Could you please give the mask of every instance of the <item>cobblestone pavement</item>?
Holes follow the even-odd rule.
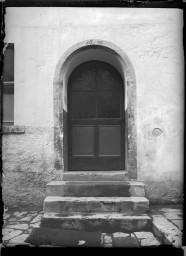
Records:
[[[121,232],[109,233],[101,233],[101,246],[104,247],[156,247],[163,244],[171,244],[175,247],[182,247],[183,216],[181,208],[171,207],[167,207],[157,207],[150,209],[149,215],[153,221],[153,225],[152,232],[141,232],[125,233]],[[25,242],[25,240],[29,235],[34,227],[39,227],[41,218],[43,212],[38,210],[28,211],[18,211],[5,210],[4,217],[4,223],[2,231],[3,235],[3,239],[2,246],[5,247],[20,245],[24,245],[33,246]],[[85,246],[87,241],[82,241],[80,240],[77,246]],[[164,239],[161,238],[163,234]]]

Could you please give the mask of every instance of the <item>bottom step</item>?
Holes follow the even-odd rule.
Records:
[[[41,227],[62,229],[91,231],[114,232],[118,231],[127,232],[148,231],[152,230],[151,229],[152,222],[150,217],[145,214],[138,216],[127,216],[120,213],[102,213],[82,215],[83,214],[77,214],[69,216],[61,216],[58,214],[49,213],[45,213],[41,220]]]

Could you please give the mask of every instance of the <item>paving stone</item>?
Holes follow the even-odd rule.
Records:
[[[15,218],[11,218],[7,221],[10,222],[15,222],[19,220]]]
[[[135,247],[139,247],[139,245],[137,239],[134,237],[116,237],[118,238],[114,238],[114,244],[113,242],[114,246],[112,247],[128,247],[130,248]]]
[[[33,229],[28,229],[23,232],[25,234],[30,234],[32,230]]]
[[[17,211],[13,213],[15,215],[13,216],[22,217],[24,215],[25,215],[29,212],[25,211],[21,212]]]
[[[39,213],[35,212],[37,213],[28,213],[27,216],[29,216],[33,217],[37,215]]]
[[[4,236],[13,231],[15,230],[13,229],[7,228],[3,228],[5,229],[2,229],[2,232],[3,236]]]
[[[176,209],[166,208],[162,208],[164,209],[160,209],[160,211],[165,212],[170,212],[181,213],[184,211],[181,209]]]
[[[43,215],[39,214],[29,223],[35,223],[41,220],[41,216]]]
[[[176,226],[161,215],[152,215],[153,223],[152,221],[153,226],[153,230],[156,236],[161,240],[163,239],[165,244],[171,244],[176,247],[181,247],[182,245],[182,233]]]
[[[9,240],[21,234],[23,232],[20,230],[15,230],[17,231],[13,231],[9,233],[3,237],[3,240]]]
[[[137,238],[141,243],[141,246],[156,246],[160,245],[159,241],[157,240],[151,232],[134,232],[134,233]]]
[[[105,244],[112,244],[112,239],[111,234],[106,233],[102,233],[102,243]]]
[[[27,216],[19,220],[22,221],[28,221],[28,222],[32,220],[33,216]]]
[[[34,228],[39,227],[40,227],[40,222],[36,222],[38,223],[30,224],[30,227]]]
[[[150,232],[134,232],[135,236],[139,239],[143,239],[147,238],[154,237],[152,233]]]
[[[5,220],[10,217],[10,214],[4,214],[3,216],[3,220],[4,218]]]
[[[29,234],[23,234],[18,236],[17,236],[9,241],[9,243],[20,244],[26,243],[24,242],[26,238],[27,238]]]
[[[103,233],[101,235],[101,245],[104,247],[112,247],[112,239],[111,234]]]
[[[167,213],[162,214],[168,219],[173,220],[179,220],[183,219],[183,215],[181,214],[182,213],[178,214],[174,212],[173,213],[171,212]]]
[[[141,240],[141,246],[147,246],[145,247],[152,246],[159,246],[160,244],[160,242],[153,236],[149,237],[148,237]]]
[[[182,232],[183,230],[183,220],[171,220],[171,222],[177,226]]]
[[[7,226],[9,228],[17,229],[26,230],[28,228],[28,224],[19,224],[15,225],[11,225]]]
[[[118,232],[114,232],[116,233],[113,233],[113,237],[116,238],[128,237],[131,235],[128,233]]]

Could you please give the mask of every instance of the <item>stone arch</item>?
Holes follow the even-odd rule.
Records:
[[[68,153],[67,144],[68,146],[67,135],[68,130],[67,123],[67,117],[68,113],[67,104],[67,91],[68,79],[72,71],[80,64],[86,61],[94,59],[101,60],[109,63],[115,67],[118,70],[122,77],[124,82],[125,100],[125,105],[124,107],[126,124],[125,125],[125,163],[126,163],[125,170],[128,171],[128,175],[130,179],[137,179],[137,154],[136,121],[136,82],[134,69],[127,55],[123,51],[122,49],[110,42],[104,40],[92,39],[77,43],[67,50],[61,58],[58,63],[55,71],[53,87],[53,104],[54,126],[54,142],[55,164],[55,168],[59,170],[68,171],[68,164],[67,157]]]

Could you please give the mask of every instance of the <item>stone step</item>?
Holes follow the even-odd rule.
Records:
[[[151,231],[151,218],[145,214],[138,216],[126,216],[121,213],[107,213],[83,214],[79,214],[68,216],[60,216],[59,214],[49,213],[45,213],[41,220],[41,227],[56,229],[54,228],[61,229],[78,230],[89,231],[93,232],[94,231],[111,232],[109,233],[116,232],[126,232]]]
[[[51,182],[47,184],[46,190],[47,196],[82,196],[89,197],[93,196],[100,197],[107,197],[105,196],[112,197],[127,197],[132,196],[137,197],[141,197],[145,196],[145,187],[144,183],[135,181],[88,181],[90,182],[84,181],[51,181]]]
[[[51,196],[47,196],[44,201],[44,212],[58,213],[60,214],[69,215],[73,213],[103,213],[114,212],[123,213],[123,215],[138,215],[146,213],[149,209],[149,201],[144,197],[65,197]]]
[[[121,171],[74,171],[64,172],[63,175],[63,180],[66,181],[124,181],[128,180],[128,172],[123,170]]]

